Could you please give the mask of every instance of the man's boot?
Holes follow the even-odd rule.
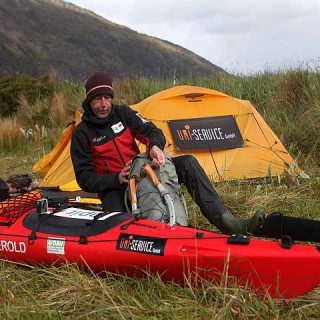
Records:
[[[215,224],[218,229],[223,233],[228,234],[242,234],[251,233],[259,227],[261,226],[264,220],[264,214],[261,210],[257,210],[254,215],[250,218],[246,219],[238,219],[228,211],[227,211],[215,218]]]
[[[233,216],[217,193],[203,169],[195,158],[190,155],[182,155],[184,156],[173,157],[172,159],[176,168],[179,184],[183,184],[186,186],[189,193],[192,198],[200,208],[202,213],[210,222],[218,227],[223,233],[230,234],[241,234],[250,233],[262,224],[264,216],[261,211],[257,211],[253,217],[248,219],[238,219]]]

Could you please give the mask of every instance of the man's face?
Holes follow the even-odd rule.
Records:
[[[112,101],[112,97],[109,95],[101,95],[96,97],[91,101],[90,105],[93,112],[96,117],[99,118],[104,119],[102,118],[107,118],[111,111]]]

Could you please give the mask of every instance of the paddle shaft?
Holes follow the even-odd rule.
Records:
[[[301,241],[320,242],[320,221],[315,220],[296,217],[292,217],[286,216],[279,212],[275,212],[266,217],[264,222],[261,228],[257,228],[253,233],[254,236],[269,238],[282,239],[283,236],[290,236],[294,240]]]

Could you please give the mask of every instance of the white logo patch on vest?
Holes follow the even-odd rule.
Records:
[[[140,113],[136,113],[136,116],[140,118],[143,123],[145,123],[149,122],[149,121],[143,118]]]
[[[119,122],[116,124],[115,124],[112,126],[111,127],[114,132],[114,133],[118,133],[122,131],[124,128],[124,127],[121,121]]]

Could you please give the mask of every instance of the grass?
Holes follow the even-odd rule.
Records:
[[[214,284],[203,281],[200,287],[195,288],[190,286],[183,287],[170,283],[163,283],[158,276],[150,275],[141,280],[108,274],[102,277],[79,269],[70,263],[60,267],[27,267],[4,261],[0,261],[0,319],[190,319],[318,319],[320,312],[320,287],[302,298],[289,301],[264,299],[236,284]],[[291,153],[311,178],[306,180],[294,180],[289,176],[277,177],[247,182],[241,181],[216,184],[216,189],[231,210],[238,217],[248,217],[258,208],[264,209],[266,213],[281,211],[288,215],[310,218],[319,220],[320,196],[320,170],[319,166],[320,142],[318,136],[320,113],[320,73],[297,69],[272,73],[265,72],[247,77],[232,76],[213,78],[193,78],[180,80],[175,84],[186,84],[209,87],[252,102],[271,127],[281,138]],[[55,76],[51,74],[47,80],[54,92],[48,96],[33,100],[20,95],[18,111],[7,118],[0,118],[0,178],[6,178],[13,173],[30,173],[33,164],[53,147],[60,131],[71,120],[74,109],[80,107],[84,94],[83,86],[75,83],[54,83]],[[134,104],[150,95],[172,86],[172,81],[155,79],[133,78],[115,81],[116,103]],[[197,227],[214,230],[213,226],[208,223],[192,200],[187,196],[190,224]]]
[[[81,270],[75,265],[66,265],[59,267],[26,267],[3,261],[0,265],[0,319],[7,319],[43,319],[203,319],[317,319],[320,312],[320,287],[306,296],[291,301],[264,299],[251,291],[234,283],[225,287],[223,283],[216,285],[203,281],[199,288],[183,287],[174,284],[164,283],[156,276],[148,276],[143,280],[109,274],[102,277]],[[280,181],[256,181],[252,183],[230,182],[216,185],[219,194],[237,216],[245,217],[258,208],[263,208],[269,213],[275,210],[283,211],[288,215],[319,219],[320,189],[319,168],[311,173],[312,179],[300,181],[300,185],[292,185],[284,179]],[[0,157],[1,177],[13,172],[30,172],[34,158],[27,156]],[[190,216],[189,221],[192,225],[212,230],[214,229],[203,217],[191,199],[187,196],[187,200]]]
[[[313,297],[307,297],[291,301],[273,300],[267,298],[261,299],[256,294],[234,284],[226,287],[222,284],[214,286],[210,283],[203,281],[199,287],[182,287],[175,284],[163,283],[158,276],[147,275],[142,279],[131,278],[111,274],[107,274],[103,277],[81,271],[76,265],[68,264],[58,267],[43,268],[35,267],[26,267],[3,261],[0,264],[1,285],[0,314],[1,319],[54,319],[199,319],[316,319],[320,311],[319,292]]]

